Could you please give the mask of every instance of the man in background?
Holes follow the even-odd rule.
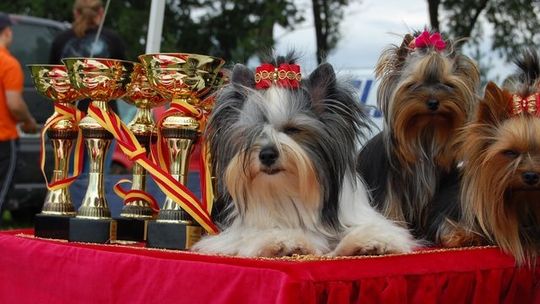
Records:
[[[13,39],[12,22],[7,14],[0,13],[0,211],[3,204],[11,187],[13,175],[15,169],[19,135],[16,124],[20,123],[20,129],[26,133],[36,133],[38,128],[34,118],[29,111],[22,95],[24,79],[23,71],[18,61],[10,53],[8,49]]]

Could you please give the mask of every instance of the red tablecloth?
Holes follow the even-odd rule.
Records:
[[[533,269],[515,268],[513,259],[494,248],[481,248],[450,250],[429,250],[407,255],[334,259],[327,260],[253,259],[206,255],[112,245],[76,244],[57,241],[37,239],[8,231],[0,233],[0,303],[350,303],[540,303],[540,265]]]

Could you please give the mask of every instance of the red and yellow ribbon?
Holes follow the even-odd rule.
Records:
[[[136,190],[132,189],[130,190],[126,190],[120,185],[127,183],[131,184],[132,182],[127,179],[121,179],[114,185],[113,189],[116,194],[123,199],[124,204],[127,204],[133,201],[138,200],[143,200],[149,202],[151,208],[154,212],[158,212],[160,208],[157,202],[153,196],[146,192],[141,190]]]
[[[172,199],[209,233],[214,234],[218,232],[218,229],[211,219],[210,214],[200,203],[193,193],[183,185],[172,177],[169,173],[158,166],[147,158],[145,149],[139,143],[133,134],[115,113],[106,111],[90,104],[88,111],[88,115],[97,120],[99,124],[112,134],[117,141],[120,148],[131,160],[136,162],[144,168],[154,179],[159,187],[166,195]]]
[[[84,116],[84,113],[78,110],[74,107],[64,105],[56,102],[54,106],[55,111],[52,117],[48,119],[41,132],[40,166],[41,170],[46,182],[47,188],[50,190],[55,190],[67,187],[73,183],[78,177],[82,171],[83,167],[84,148],[83,143],[82,133],[79,128],[78,133],[75,143],[74,153],[73,172],[71,175],[60,180],[56,180],[50,183],[45,172],[45,161],[46,157],[45,148],[45,138],[47,130],[62,120],[73,120],[76,126]]]
[[[210,166],[210,157],[206,143],[206,142],[202,137],[198,140],[201,145],[201,150],[199,162],[200,176],[200,184],[202,199],[201,204],[208,214],[211,214],[213,204],[214,196],[212,184],[212,176]],[[200,124],[200,129],[204,130],[208,119],[208,114],[201,109],[195,107],[183,100],[174,99],[171,103],[170,107],[162,116],[158,123],[158,128],[162,125],[163,121],[169,116],[180,113],[194,118],[198,120]],[[162,133],[158,133],[157,143],[156,147],[157,151],[157,161],[162,169],[168,172],[169,170],[169,160],[166,151],[167,144],[161,134]]]

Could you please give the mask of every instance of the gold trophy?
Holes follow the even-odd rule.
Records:
[[[68,168],[74,141],[78,135],[78,127],[75,118],[75,108],[73,103],[81,98],[81,94],[72,88],[65,66],[61,65],[42,65],[36,64],[28,66],[37,91],[55,103],[55,113],[46,121],[47,135],[53,144],[54,166],[51,184],[58,184],[59,188],[48,190],[42,211],[35,219],[35,235],[39,237],[67,239],[69,235],[69,219],[76,215],[69,190],[69,183],[60,184],[68,177]]]
[[[176,104],[187,104],[200,108],[202,99],[211,92],[218,72],[224,63],[222,59],[204,55],[180,53],[170,53],[168,54],[146,54],[139,57],[146,71],[148,80],[152,87],[162,95],[171,100],[172,107]],[[149,223],[147,247],[152,247],[176,249],[187,249],[201,237],[202,229],[184,210],[169,197],[167,197],[158,215],[157,221]],[[183,185],[187,185],[187,180],[190,158],[194,144],[201,135],[201,125],[198,119],[187,113],[178,112],[167,117],[163,121],[158,130],[167,143],[170,164],[169,171],[171,175]]]
[[[156,127],[152,112],[152,108],[159,106],[165,103],[166,99],[156,92],[149,84],[144,70],[141,64],[135,64],[134,70],[131,75],[131,81],[127,87],[127,93],[124,97],[124,101],[136,106],[137,111],[132,121],[127,125],[139,142],[146,150],[148,154],[150,150],[151,141],[155,141],[157,137]],[[141,198],[136,200],[129,202],[123,206],[119,219],[117,219],[117,237],[119,240],[134,241],[141,241],[146,240],[146,234],[147,220],[154,217],[154,212],[151,207],[151,202],[145,199]],[[132,171],[133,176],[132,181],[132,190],[146,191],[146,182],[147,172],[140,164],[134,163]]]
[[[89,160],[89,173],[88,184],[86,192],[76,217],[70,221],[70,241],[104,243],[115,239],[115,223],[112,219],[104,191],[104,161],[113,136],[92,117],[88,115],[78,123],[83,133]],[[134,63],[121,60],[93,58],[66,58],[61,61],[66,65],[73,87],[86,97],[92,100],[91,105],[106,112],[109,112],[108,101],[122,97],[126,92],[126,87],[130,80],[130,75],[133,70]]]

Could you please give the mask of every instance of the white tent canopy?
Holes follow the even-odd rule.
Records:
[[[164,16],[166,0],[152,0],[149,20],[147,36],[146,43],[146,53],[156,53],[160,52],[161,41]]]

